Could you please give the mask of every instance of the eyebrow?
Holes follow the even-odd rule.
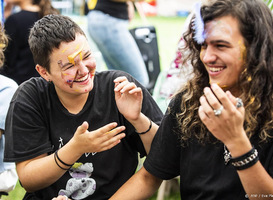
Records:
[[[213,40],[209,43],[215,44],[216,43],[222,43],[229,44],[230,46],[231,43],[225,40]]]

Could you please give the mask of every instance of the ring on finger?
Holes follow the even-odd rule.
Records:
[[[236,98],[236,108],[243,107],[243,102],[241,98]]]
[[[221,107],[219,109],[215,109],[213,110],[215,115],[216,116],[217,116],[221,115],[223,108],[222,104]]]

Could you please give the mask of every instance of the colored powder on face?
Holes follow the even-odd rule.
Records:
[[[68,59],[70,63],[75,64],[75,61],[74,60],[77,55],[80,55],[80,60],[82,60],[82,51],[84,46],[83,44],[81,48],[79,48],[78,44],[76,48],[77,49],[79,50],[75,52],[74,53],[68,56]]]
[[[238,41],[238,43],[240,50],[240,55],[239,60],[245,61],[244,60],[246,57],[246,48],[242,41]]]
[[[63,48],[62,53],[66,53],[65,52],[68,48],[68,47],[64,49]]]

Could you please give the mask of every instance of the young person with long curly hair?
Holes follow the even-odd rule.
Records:
[[[146,199],[156,191],[163,179],[170,179],[180,175],[180,187],[181,199],[186,200],[206,199],[225,200],[267,198],[272,198],[273,190],[273,139],[273,39],[273,18],[270,10],[262,0],[214,0],[197,8],[188,30],[184,35],[186,48],[190,53],[188,58],[192,63],[194,76],[174,97],[171,102],[153,141],[151,149],[142,169],[135,175],[113,196],[110,200],[121,199]]]

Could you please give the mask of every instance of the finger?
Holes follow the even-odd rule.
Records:
[[[122,93],[124,93],[133,89],[137,87],[136,86],[135,84],[131,82],[127,82],[126,86],[125,84],[124,87],[119,91]]]
[[[137,87],[129,91],[130,94],[134,94],[137,93],[142,94],[142,89],[139,87]]]
[[[76,134],[82,134],[86,132],[89,127],[89,126],[88,122],[85,121],[81,124],[83,125],[78,126],[77,131],[76,129]]]
[[[233,104],[227,96],[227,94],[216,84],[212,84],[211,87],[212,90],[215,95],[219,100],[219,101],[223,106],[226,109],[232,109],[230,110],[234,109],[234,105]],[[219,109],[219,108],[220,107],[216,108]]]
[[[107,140],[102,143],[102,149],[101,149],[102,151],[110,149],[120,143],[122,138],[124,138],[126,136],[125,133],[121,133],[115,136],[110,139]]]
[[[199,116],[202,122],[205,124],[206,122],[209,118],[209,117],[206,113],[203,108],[203,106],[199,106],[198,113]]]
[[[114,79],[114,83],[119,83],[127,80],[128,79],[124,76],[119,76],[121,77],[116,77],[118,78]]]
[[[237,102],[237,101],[236,97],[232,95],[230,91],[226,91],[226,93],[229,99],[233,104],[235,107]]]
[[[111,131],[112,129],[114,133],[116,129],[115,130],[116,126],[118,130],[120,127],[117,127],[118,124],[115,122],[111,122],[113,123],[110,123],[100,128],[99,128],[97,132],[99,132],[101,136],[102,135],[106,135],[104,134],[109,133],[111,136]]]
[[[209,87],[205,87],[207,88],[204,88],[204,94],[207,100],[207,101],[213,110],[218,109],[221,107],[221,102],[219,102],[218,98],[216,96],[212,90],[212,89],[209,88]]]
[[[199,100],[201,105],[199,109],[203,109],[202,110],[205,114],[207,117],[211,117],[214,116],[214,112],[213,109],[208,102],[205,96],[201,96]]]
[[[122,81],[124,82],[117,83],[115,86],[114,90],[115,92],[119,92],[127,83],[128,85],[128,81]]]

